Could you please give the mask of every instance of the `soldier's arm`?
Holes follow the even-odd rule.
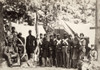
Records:
[[[23,37],[23,44],[25,44],[25,39]]]
[[[4,53],[6,56],[7,52],[7,47],[5,47],[4,49]]]
[[[97,60],[97,55],[98,57],[97,51],[95,51],[95,60]]]
[[[83,41],[83,46],[86,46],[86,40]]]
[[[25,43],[25,39],[23,37],[23,40],[24,52],[26,55],[26,48]]]

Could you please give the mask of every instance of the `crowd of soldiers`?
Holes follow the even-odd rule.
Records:
[[[30,67],[30,63],[31,62],[34,62],[31,64],[33,64],[45,67],[46,66],[52,67],[52,66],[68,68],[76,68],[80,65],[79,63],[80,59],[81,61],[84,60],[85,57],[91,61],[96,61],[97,59],[97,53],[95,49],[95,46],[93,45],[92,44],[90,49],[88,46],[88,42],[85,38],[83,33],[79,34],[81,35],[79,37],[78,34],[75,34],[73,39],[71,35],[65,34],[63,36],[63,40],[60,35],[61,34],[54,34],[49,36],[49,38],[48,40],[47,34],[42,34],[42,32],[39,36],[39,38],[34,38],[36,37],[32,35],[32,31],[30,30],[29,29],[29,34],[26,38],[26,41],[24,37],[22,37],[22,33],[20,33],[16,32],[15,27],[12,27],[10,31],[8,24],[7,26],[6,24],[5,29],[5,43],[4,52],[4,56],[6,59],[9,66],[12,66],[14,62],[20,62],[18,63],[27,62]],[[33,60],[32,61],[29,62],[29,60]],[[25,57],[26,56],[28,57]]]

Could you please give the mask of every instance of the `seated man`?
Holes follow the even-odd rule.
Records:
[[[90,65],[90,63],[89,59],[85,56],[84,55],[83,59],[79,60],[78,64],[77,68],[78,66],[78,70],[88,70]]]
[[[89,53],[90,59],[92,61],[97,61],[97,51],[95,50],[95,46],[93,45],[91,45],[91,49]]]
[[[20,59],[16,57],[18,57],[18,53],[16,52],[15,51],[12,43],[12,39],[9,39],[8,42],[8,46],[6,46],[4,50],[4,54],[8,64],[8,66],[12,66],[15,61],[16,64],[19,60]],[[11,60],[14,59],[17,58],[16,60]]]
[[[98,62],[97,61],[97,51],[95,50],[95,46],[93,45],[91,45],[91,49],[89,53],[89,56],[88,57],[84,56],[84,57],[81,61],[79,65],[82,65],[78,68],[81,68],[78,70],[82,69],[80,70],[98,70],[97,67],[100,66]],[[88,60],[88,58],[89,58],[89,59]]]

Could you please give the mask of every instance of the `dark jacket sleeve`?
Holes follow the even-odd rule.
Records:
[[[35,37],[35,44],[37,47],[37,39]]]
[[[25,45],[25,39],[23,37],[23,42]]]
[[[26,37],[26,50],[28,46],[28,37]]]

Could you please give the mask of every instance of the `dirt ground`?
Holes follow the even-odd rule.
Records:
[[[50,67],[32,67],[34,68],[26,67],[28,68],[16,67],[11,68],[7,67],[9,68],[0,68],[0,70],[78,70],[76,69],[70,69],[62,68]]]
[[[0,67],[0,70],[78,70],[76,69],[71,69],[56,67],[58,68],[54,67],[38,67],[40,66],[36,67],[30,67],[23,65],[25,66],[17,67],[11,67],[11,68],[7,66],[6,62],[3,62]]]

